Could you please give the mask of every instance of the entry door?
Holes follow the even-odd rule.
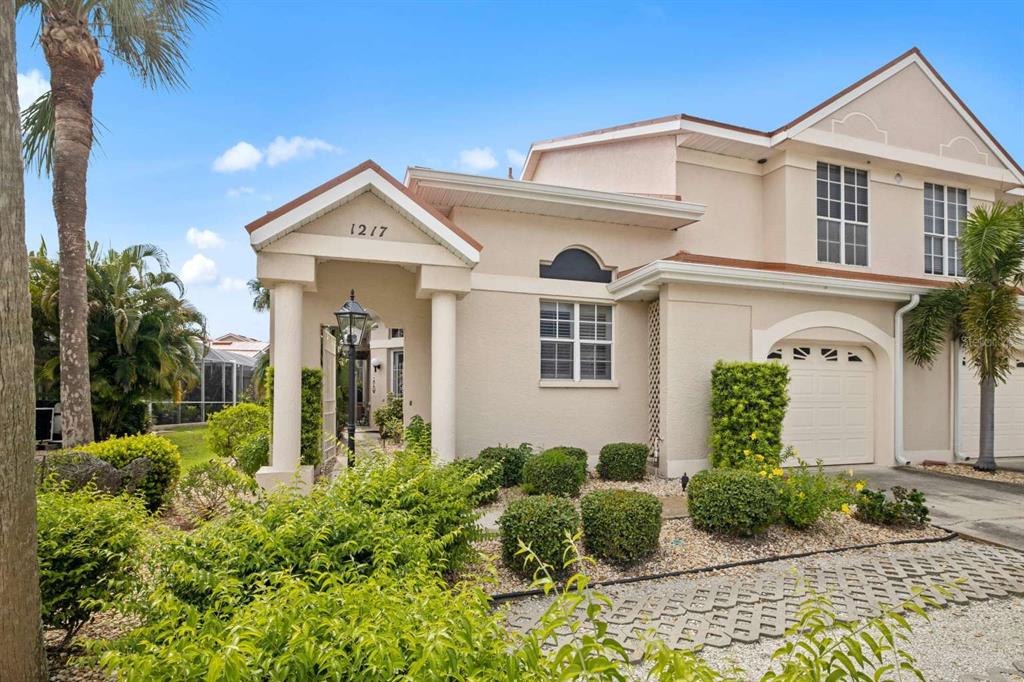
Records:
[[[874,435],[873,431],[875,366],[873,355],[864,347],[825,344],[794,343],[778,346],[768,358],[781,361],[790,367],[790,401],[783,427],[783,442],[796,448],[799,457],[812,465],[820,458],[826,466],[870,463],[874,461]]]
[[[336,390],[337,372],[337,342],[334,335],[327,328],[323,328],[321,341],[322,357],[322,461],[327,462],[336,455],[338,445],[337,434],[337,394]],[[346,458],[342,458],[343,464]]]
[[[1005,384],[997,385],[995,396],[995,423],[994,446],[997,462],[999,457],[1024,457],[1024,350],[1015,357],[1011,375]],[[978,381],[967,361],[961,360],[960,369],[962,424],[961,449],[965,455],[976,457],[978,453],[980,428],[980,389]]]

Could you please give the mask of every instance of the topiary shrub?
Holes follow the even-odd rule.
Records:
[[[87,487],[73,492],[57,489],[42,490],[37,497],[38,554],[43,623],[48,627],[60,629],[66,633],[63,645],[67,644],[82,625],[95,613],[107,607],[129,590],[135,581],[146,520],[146,514],[141,500],[132,496],[111,497],[98,492],[95,488]]]
[[[508,568],[525,577],[531,577],[536,566],[525,563],[525,555],[517,555],[520,540],[532,550],[542,562],[551,566],[554,574],[562,574],[564,570],[564,556],[568,536],[575,536],[580,527],[580,519],[572,502],[564,498],[545,495],[519,499],[510,503],[498,522],[501,540],[503,561]]]
[[[770,470],[780,464],[782,449],[781,437],[782,425],[789,399],[788,393],[789,371],[787,366],[776,362],[730,362],[718,361],[712,371],[711,384],[711,433],[710,438],[711,462],[714,467],[730,467],[767,466]]]
[[[699,472],[691,480],[687,489],[689,513],[695,526],[701,530],[746,536],[757,534],[779,519],[780,509],[780,494],[775,480],[744,469],[712,469]]]
[[[206,436],[208,446],[215,455],[226,458],[234,458],[242,442],[261,432],[269,432],[271,415],[267,407],[251,403],[241,403],[223,409],[209,417]]]
[[[588,467],[588,457],[587,453],[584,449],[570,446],[557,446],[544,452],[559,451],[577,461],[583,470],[585,475]]]
[[[301,464],[317,466],[321,463],[322,455],[321,441],[322,437],[322,371],[318,368],[303,367],[301,374]],[[267,406],[272,415],[273,409],[273,365],[265,370],[265,386]]]
[[[248,476],[254,476],[259,469],[269,464],[270,442],[270,432],[262,432],[245,439],[235,451],[234,459],[236,467]]]
[[[577,496],[585,480],[585,469],[581,468],[578,460],[557,449],[547,451],[529,458],[523,466],[522,486],[525,493],[532,495],[555,495],[569,497]]]
[[[137,458],[147,458],[151,464],[139,492],[145,497],[147,509],[155,511],[168,501],[180,474],[180,453],[178,447],[165,438],[155,434],[143,434],[110,439],[76,447],[76,451],[93,455],[119,468],[124,467]]]
[[[502,487],[511,487],[522,483],[523,467],[526,461],[533,453],[532,446],[527,443],[522,443],[516,448],[505,446],[487,447],[479,453],[478,459],[490,459],[499,462],[502,467]]]
[[[401,441],[403,433],[403,398],[389,392],[383,404],[373,412],[373,422],[377,426],[381,439],[385,441],[392,440]]]
[[[658,550],[661,526],[662,504],[655,495],[641,492],[622,490],[602,490],[589,493],[582,498],[581,507],[584,547],[594,556],[619,566],[628,566],[639,562],[653,555]]]
[[[635,481],[642,480],[645,476],[649,450],[648,445],[641,443],[612,443],[604,446],[600,451],[597,472],[602,479],[620,481]]]
[[[254,480],[217,460],[211,460],[193,467],[187,471],[178,486],[175,501],[175,509],[193,524],[206,521],[226,513],[233,501],[254,495],[258,488]]]

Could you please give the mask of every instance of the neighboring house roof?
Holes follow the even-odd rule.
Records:
[[[254,367],[256,363],[256,359],[252,356],[226,350],[211,347],[207,349],[207,353],[204,357],[204,363],[211,363],[232,364],[247,367]]]
[[[1000,159],[1011,171],[1019,183],[1024,184],[1024,169],[998,141],[928,61],[916,46],[787,123],[771,131],[763,131],[682,113],[540,141],[532,145],[523,169],[522,178],[529,181],[536,168],[538,156],[548,150],[604,143],[639,137],[689,132],[714,132],[731,133],[737,142],[758,147],[771,148],[818,122],[856,97],[896,74],[911,63],[918,63],[934,81],[939,90],[975,131],[993,150]]]
[[[239,341],[258,342],[258,339],[235,333],[226,333],[212,340],[213,343],[229,343]]]
[[[246,225],[253,247],[258,249],[270,241],[286,234],[303,223],[333,208],[332,200],[343,201],[359,190],[371,187],[408,213],[437,239],[443,241],[461,257],[469,262],[477,262],[482,245],[471,236],[430,205],[418,198],[405,186],[372,160],[368,160],[277,208]]]

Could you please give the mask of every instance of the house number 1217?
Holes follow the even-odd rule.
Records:
[[[375,226],[369,227],[365,224],[360,224],[352,223],[351,230],[351,234],[355,236],[367,236],[371,237],[382,238],[389,226]]]

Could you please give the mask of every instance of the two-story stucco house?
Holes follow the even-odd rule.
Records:
[[[624,440],[649,442],[657,472],[671,477],[706,467],[710,372],[716,360],[776,360],[791,366],[791,400],[783,435],[810,462],[857,464],[969,456],[977,447],[977,388],[952,342],[928,370],[904,361],[901,344],[902,317],[923,293],[951,282],[959,272],[957,236],[968,211],[980,203],[1021,200],[1024,171],[915,48],[774,131],[760,131],[681,114],[534,143],[519,181],[412,167],[402,183],[369,160],[247,225],[260,278],[272,291],[271,339],[276,381],[272,463],[260,473],[265,485],[292,475],[299,466],[299,368],[334,362],[321,340],[351,288],[378,324],[363,355],[361,400],[371,408],[390,390],[401,394],[406,418],[419,414],[433,423],[434,448],[441,460],[470,456],[497,442],[580,445],[594,456],[604,443]],[[1024,456],[1024,354],[1011,381],[997,391],[997,456]]]

